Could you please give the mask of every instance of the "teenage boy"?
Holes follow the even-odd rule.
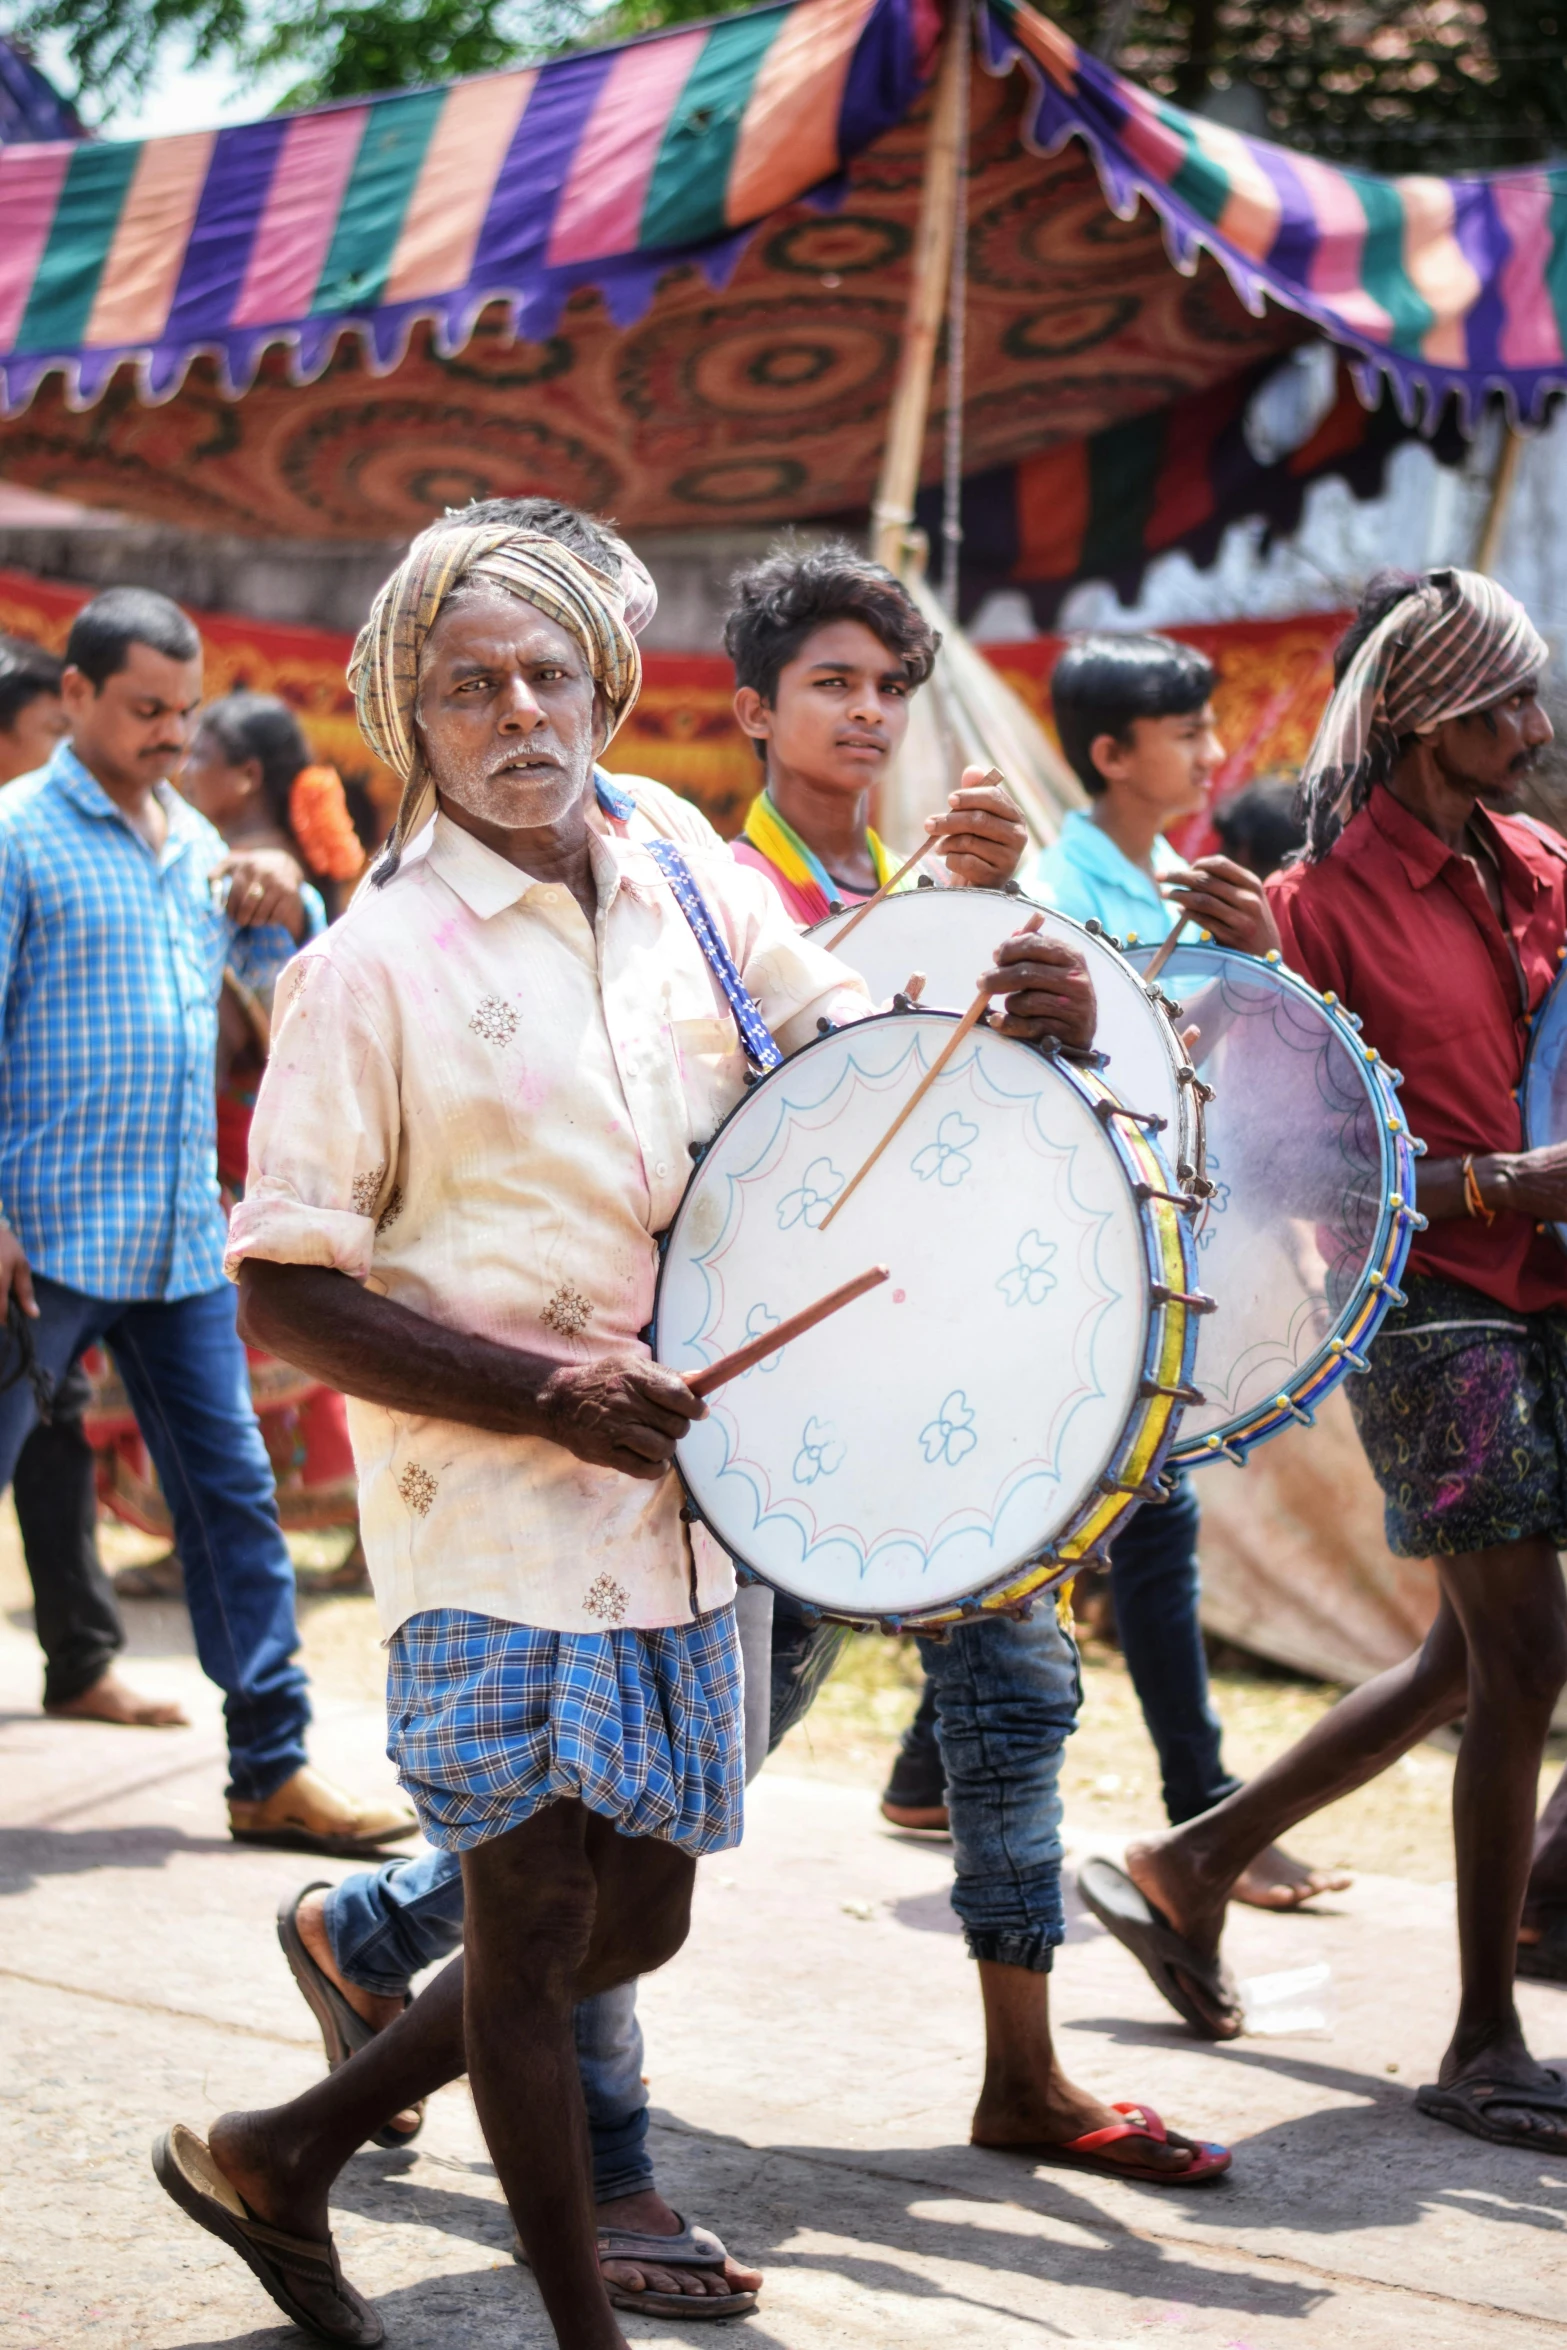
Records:
[[[896,865],[869,822],[871,804],[905,737],[912,697],[929,677],[940,641],[898,582],[842,541],[802,549],[786,545],[735,578],[724,642],[736,666],[735,716],[756,750],[765,780],[734,849],[736,859],[765,872],[798,922],[810,923],[876,892]],[[1004,788],[985,782],[985,769],[969,767],[943,813],[925,818],[926,835],[954,884],[997,885],[1013,876],[1029,844],[1021,813]]]
[[[306,1759],[307,1683],[298,1661],[292,1565],[278,1528],[271,1468],[253,1412],[231,1290],[221,1277],[224,1221],[215,1178],[214,1064],[219,986],[226,962],[261,977],[274,975],[325,916],[292,859],[268,851],[230,858],[220,837],[170,786],[201,691],[201,639],[177,605],[147,590],[110,589],[73,620],[60,685],[71,740],[57,742],[45,768],[0,792],[0,1314],[13,1296],[30,1323],[39,1366],[57,1381],[96,1343],[112,1348],[172,1507],[199,1661],[225,1694],[231,1833],[239,1840],[333,1852],[372,1852],[416,1826],[406,1804],[361,1804],[315,1772]],[[30,1383],[14,1379],[0,1394],[0,1487],[10,1483],[37,1415]]]
[[[1089,797],[1088,809],[1069,811],[1057,840],[1038,859],[1028,879],[1032,891],[1078,921],[1094,920],[1123,941],[1159,941],[1183,915],[1163,892],[1186,868],[1166,836],[1173,825],[1203,808],[1223,755],[1212,699],[1216,678],[1212,664],[1193,647],[1156,635],[1090,635],[1067,646],[1051,678],[1052,705],[1062,748]],[[1178,1824],[1207,1810],[1240,1784],[1222,1765],[1220,1725],[1211,1703],[1199,1618],[1198,1503],[1187,1476],[1176,1472],[1168,1501],[1139,1509],[1110,1546],[1112,1594],[1121,1645],[1159,1761],[1167,1818]],[[1288,1910],[1347,1883],[1268,1849],[1254,1860],[1236,1885],[1235,1898],[1265,1909]],[[1225,858],[1209,858],[1201,866],[1210,875],[1231,871]]]

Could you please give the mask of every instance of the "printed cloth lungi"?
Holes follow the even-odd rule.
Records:
[[[1463,1554],[1543,1534],[1559,1549],[1567,1548],[1567,1309],[1521,1315],[1464,1284],[1431,1276],[1407,1275],[1408,1306],[1390,1311],[1371,1347],[1369,1373],[1350,1378],[1346,1390],[1360,1436],[1385,1500],[1386,1539],[1395,1555],[1409,1557]]]
[[[537,1629],[458,1609],[426,1610],[408,1619],[388,1642],[388,1751],[431,1844],[459,1852],[499,1836],[558,1799],[574,1796],[629,1835],[662,1838],[694,1856],[739,1844],[743,1823],[744,1745],[741,1658],[732,1605],[683,1626],[577,1634]]]

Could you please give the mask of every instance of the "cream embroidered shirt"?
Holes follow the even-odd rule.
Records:
[[[429,1318],[563,1363],[640,1352],[653,1305],[657,1234],[671,1221],[691,1170],[690,1144],[706,1140],[742,1093],[746,1065],[730,1010],[661,871],[640,842],[589,835],[599,905],[593,929],[567,887],[539,882],[439,815],[426,852],[382,889],[362,892],[339,923],[297,957],[278,988],[280,1015],[252,1127],[248,1190],[230,1225],[228,1271],[248,1257],[334,1267]],[[562,1632],[689,1622],[693,1565],[700,1609],[725,1603],[735,1588],[728,1557],[699,1529],[684,1526],[676,1476],[652,1483],[588,1464],[544,1439],[510,1438],[350,1399],[363,1535],[384,1637],[418,1611],[449,1606]],[[818,1016],[851,1021],[873,1008],[860,979],[799,935],[764,878],[691,846],[687,861],[765,1021],[787,1051],[812,1037]]]

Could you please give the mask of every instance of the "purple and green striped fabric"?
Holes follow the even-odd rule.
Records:
[[[1455,392],[1467,417],[1491,389],[1501,390],[1519,419],[1537,418],[1547,393],[1567,383],[1567,166],[1547,165],[1448,179],[1424,175],[1393,178],[1343,170],[1179,110],[1117,75],[1022,0],[987,0],[982,16],[986,65],[999,76],[1021,61],[1037,86],[1028,133],[1035,148],[1052,153],[1074,135],[1089,144],[1109,203],[1126,218],[1145,197],[1161,217],[1176,266],[1190,270],[1204,247],[1218,259],[1248,307],[1259,315],[1268,297],[1304,315],[1335,343],[1357,354],[1367,395],[1385,374],[1406,416]]]
[[[230,391],[246,386],[268,344],[288,345],[298,378],[320,371],[345,325],[364,333],[377,368],[395,366],[416,318],[433,319],[442,350],[458,349],[487,302],[506,300],[525,335],[548,333],[567,295],[584,283],[600,288],[621,323],[641,314],[671,262],[696,257],[718,279],[763,216],[830,183],[852,157],[907,113],[924,82],[939,27],[933,0],[794,0],[609,49],[427,90],[401,92],[223,130],[135,142],[34,143],[0,147],[0,380],[4,413],[16,413],[49,371],[65,368],[74,400],[92,402],[124,360],[136,360],[147,397],[168,397],[198,351],[217,355]]]

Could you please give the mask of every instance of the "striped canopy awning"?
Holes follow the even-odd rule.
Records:
[[[1487,175],[1390,177],[1341,169],[1164,103],[1092,57],[1024,0],[983,0],[986,64],[999,75],[1021,62],[1037,87],[1027,134],[1036,151],[1052,154],[1073,137],[1087,142],[1114,213],[1129,220],[1144,197],[1161,217],[1174,264],[1189,273],[1200,251],[1211,251],[1255,316],[1271,297],[1359,356],[1369,399],[1375,400],[1379,375],[1390,379],[1404,415],[1414,415],[1421,395],[1431,411],[1454,393],[1466,418],[1489,391],[1501,392],[1516,420],[1537,419],[1547,394],[1567,385],[1567,164],[1541,164]]]
[[[434,320],[440,350],[461,348],[487,304],[505,301],[524,336],[545,336],[576,287],[596,286],[622,321],[645,311],[659,277],[687,257],[718,279],[758,220],[834,179],[846,162],[906,113],[919,90],[939,24],[931,0],[799,0],[530,68],[272,118],[227,130],[136,140],[0,147],[0,379],[5,414],[18,412],[50,371],[66,373],[73,403],[92,403],[122,363],[135,362],[144,399],[176,392],[197,352],[216,355],[229,394],[247,388],[268,345],[288,347],[296,381],[318,374],[345,328],[357,328],[381,371],[401,360],[414,319]]]
[[[719,285],[758,226],[803,197],[841,192],[843,170],[904,121],[924,86],[939,25],[937,0],[779,0],[779,4],[529,68],[205,132],[140,141],[0,145],[0,414],[17,414],[49,373],[63,374],[71,404],[91,404],[128,361],[145,401],[168,399],[198,353],[213,356],[222,393],[242,394],[270,345],[284,348],[293,382],[317,377],[348,330],[380,373],[400,364],[415,321],[430,321],[437,353],[460,351],[487,306],[502,303],[521,337],[546,337],[578,288],[596,288],[621,327],[642,318],[671,268],[694,261]],[[1021,63],[1036,83],[1025,132],[1037,153],[1084,140],[1114,213],[1128,219],[1142,197],[1157,211],[1179,270],[1210,251],[1255,316],[1271,299],[1391,379],[1404,414],[1455,392],[1466,411],[1494,388],[1526,419],[1567,379],[1567,165],[1446,179],[1347,172],[1165,104],[1090,57],[1024,0],[977,0],[985,62],[998,75]]]

